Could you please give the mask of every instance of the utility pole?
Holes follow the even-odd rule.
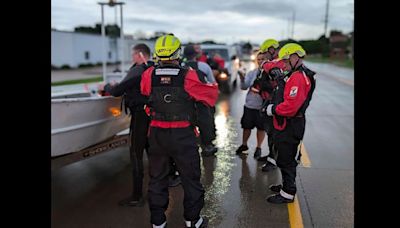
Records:
[[[106,45],[105,27],[104,26],[104,4],[101,4],[99,3],[101,7],[101,25],[102,43],[102,51],[103,59],[102,63],[103,75],[103,81],[107,80],[106,79]]]
[[[118,61],[119,53],[118,49],[119,51],[118,44],[118,39],[119,38],[115,37],[114,36],[113,41],[115,49],[115,63],[119,62]],[[113,8],[115,9],[115,25],[117,28],[118,24],[118,12],[117,7]],[[115,68],[116,72],[118,70],[118,66],[116,64],[116,70]],[[122,73],[122,70],[121,71]]]
[[[290,30],[290,16],[288,19],[287,35],[287,38],[289,41],[290,37],[290,33],[291,35]]]
[[[325,21],[324,26],[324,33],[325,37],[328,37],[327,34],[328,16],[329,10],[329,0],[327,0],[326,9],[325,18],[324,23]]]
[[[293,10],[292,21],[292,29],[291,38],[294,39],[294,33],[295,19],[295,12],[296,14],[295,10]]]
[[[117,2],[114,0],[109,0],[109,2],[98,2],[98,3],[101,7],[101,11],[102,25],[101,29],[102,33],[102,45],[103,51],[102,49],[103,59],[102,67],[103,69],[103,79],[105,82],[107,73],[106,70],[106,61],[107,57],[106,42],[105,28],[104,15],[104,6],[108,6],[113,7],[117,5],[121,6],[120,7],[120,20],[121,26],[120,30],[121,48],[120,54],[121,66],[121,72],[123,75],[124,71],[124,59],[123,52],[124,48],[123,31],[123,17],[122,6],[126,3],[122,2]],[[117,13],[117,10],[114,12]],[[118,46],[117,49],[118,51]]]

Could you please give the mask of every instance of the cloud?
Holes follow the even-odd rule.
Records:
[[[279,39],[288,37],[288,26],[292,16],[293,8],[296,12],[295,39],[307,39],[318,38],[323,32],[326,0],[304,0],[300,1],[294,0],[228,0],[223,1],[213,0],[167,0],[127,0],[124,6],[124,33],[132,34],[139,30],[151,35],[155,31],[161,31],[172,32],[183,39],[197,40],[208,39],[213,39],[220,42],[235,41],[242,39],[248,39],[260,42],[269,36]],[[84,25],[92,26],[101,21],[100,7],[95,0],[52,0],[52,27],[73,30],[74,27]],[[330,1],[329,28],[339,29],[347,32],[352,29],[352,5],[354,0],[337,0]],[[106,23],[114,23],[115,19],[114,14],[115,8],[105,7]]]
[[[126,18],[125,23],[134,24],[153,26],[170,26],[174,25],[173,23],[165,21],[153,19],[145,19],[139,18],[131,17],[127,19]]]

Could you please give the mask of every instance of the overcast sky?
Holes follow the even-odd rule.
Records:
[[[241,41],[248,41],[259,43],[268,38],[274,38],[278,40],[284,39],[290,36],[289,18],[291,19],[295,10],[294,39],[315,39],[322,35],[324,27],[326,0],[205,0],[122,0],[126,3],[123,7],[124,25],[124,34],[138,34],[139,32],[150,35],[157,31],[173,32],[182,42],[194,41],[211,40],[230,43]],[[96,0],[51,0],[51,27],[59,30],[72,31],[77,26],[93,26],[101,21],[101,9]],[[354,0],[330,0],[328,30],[333,29],[340,30],[347,33],[353,30],[354,8]],[[105,24],[115,23],[115,7],[105,7]],[[118,25],[119,23],[119,7],[118,10]],[[109,0],[101,0],[102,3]]]

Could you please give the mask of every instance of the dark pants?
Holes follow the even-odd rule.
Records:
[[[169,174],[170,176],[174,176],[176,175],[177,167],[176,169],[176,164],[172,158],[171,156],[170,159],[170,169]]]
[[[199,128],[200,134],[201,144],[204,145],[209,145],[216,138],[215,127],[214,118],[215,108],[212,108],[207,106],[200,102],[196,104],[197,108],[197,124]]]
[[[144,176],[143,171],[143,151],[148,148],[147,134],[149,123],[149,118],[143,110],[136,110],[132,116],[130,132],[131,145],[130,148],[130,156],[132,167],[132,184],[133,182],[132,196],[134,199],[138,199],[142,197],[143,179]]]
[[[277,164],[280,169],[282,176],[282,183],[283,187],[282,190],[287,193],[294,196],[297,190],[296,187],[296,180],[295,182],[296,174],[296,168],[299,162],[301,154],[299,148],[299,144],[296,144],[284,142],[277,142],[276,145],[278,152],[277,160]]]
[[[291,195],[295,195],[296,191],[296,184],[295,180],[296,176],[296,168],[300,160],[301,155],[300,148],[300,144],[303,138],[305,130],[305,118],[304,117],[300,118],[295,118],[287,119],[287,123],[286,128],[282,131],[274,130],[274,141],[277,151],[277,164],[281,171],[282,176],[283,186],[282,190],[287,193]]]
[[[184,192],[184,219],[188,221],[197,221],[200,217],[200,212],[204,205],[204,190],[200,180],[201,173],[200,166],[200,159],[196,142],[196,138],[193,127],[181,128],[162,128],[150,127],[149,143],[150,147],[148,152],[150,181],[148,190],[149,204],[151,215],[151,224],[160,225],[166,221],[165,211],[168,207],[169,199],[168,184],[169,186],[168,177],[170,170],[170,157],[172,157],[176,165],[178,171],[180,175]]]

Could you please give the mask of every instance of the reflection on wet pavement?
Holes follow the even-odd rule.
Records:
[[[218,147],[218,151],[215,157],[207,157],[202,159],[202,180],[205,190],[205,206],[202,211],[203,215],[209,218],[210,224],[220,221],[222,218],[220,206],[224,195],[229,189],[231,180],[231,170],[236,165],[233,161],[235,154],[231,152],[234,151],[236,146],[233,142],[237,136],[236,127],[235,123],[232,119],[228,119],[229,111],[229,104],[227,100],[219,102],[217,109],[215,120],[217,132],[216,145]]]

